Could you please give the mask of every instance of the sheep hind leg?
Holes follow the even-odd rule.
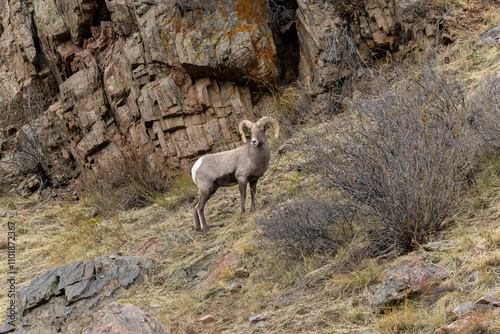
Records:
[[[200,197],[197,205],[196,206],[197,213],[199,218],[199,220],[201,227],[201,231],[206,232],[207,232],[209,228],[206,222],[204,214],[204,208],[207,201],[214,195],[218,188],[218,187],[213,186],[208,192],[200,192]],[[196,216],[195,214],[195,218],[196,220]]]
[[[201,230],[200,225],[200,221],[197,207],[199,202],[199,200],[197,200],[193,207],[194,216],[195,220],[195,229],[196,231],[200,231]]]
[[[257,180],[253,181],[251,181],[250,184],[251,202],[251,206],[250,210],[251,212],[255,212],[255,198],[256,194]]]

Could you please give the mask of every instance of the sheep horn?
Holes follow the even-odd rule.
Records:
[[[274,129],[275,134],[275,138],[278,138],[279,132],[279,124],[272,118],[265,116],[267,117],[262,117],[257,123],[259,126],[262,125],[264,126],[268,124],[271,124]]]
[[[244,131],[243,132],[244,127],[246,127],[250,129],[253,125],[254,123],[248,120],[244,120],[239,123],[239,132],[242,138],[244,144],[245,142],[246,144],[246,135]]]

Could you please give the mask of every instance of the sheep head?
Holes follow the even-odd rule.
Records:
[[[251,139],[251,145],[256,146],[267,141],[265,133],[270,126],[274,127],[275,138],[278,138],[279,132],[279,126],[277,122],[273,119],[269,117],[263,117],[255,123],[248,120],[244,120],[239,123],[239,131],[241,136],[244,143],[246,143],[246,134],[244,130],[246,128],[249,130]]]

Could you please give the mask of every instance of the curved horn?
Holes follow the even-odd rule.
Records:
[[[248,120],[244,120],[239,123],[239,132],[242,138],[244,144],[245,142],[246,144],[246,136],[244,130],[243,132],[244,127],[247,127],[249,130],[254,124],[254,123]]]
[[[272,118],[265,116],[267,117],[263,117],[256,123],[259,125],[264,125],[271,124],[274,129],[275,134],[275,138],[278,138],[279,132],[279,124]]]

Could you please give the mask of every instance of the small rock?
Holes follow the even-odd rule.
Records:
[[[458,246],[459,245],[454,243],[449,240],[442,240],[444,241],[430,242],[423,246],[423,249],[427,251],[442,251],[454,249],[458,247]]]
[[[249,276],[250,274],[246,269],[245,267],[240,267],[236,269],[234,273],[234,277],[240,278],[244,278]]]
[[[17,211],[15,210],[11,210],[9,211],[8,211],[6,215],[8,219],[9,218],[12,218],[17,216]]]
[[[465,303],[467,304],[463,304],[451,310],[450,313],[453,317],[457,318],[462,315],[475,310],[475,308],[474,304],[470,303]]]
[[[473,252],[474,255],[481,254],[483,254],[487,252],[487,248],[485,246],[481,245],[475,245]]]
[[[260,314],[260,315],[250,317],[249,320],[251,324],[254,324],[263,321],[267,320],[268,317],[269,316]]]
[[[244,264],[240,257],[238,252],[234,251],[223,258],[211,269],[209,271],[203,278],[198,285],[199,288],[203,288],[213,286],[217,283],[228,278],[229,275],[234,275],[235,271]]]
[[[213,297],[217,295],[218,297],[219,295],[219,293],[224,291],[224,289],[222,288],[213,288],[215,289],[211,289],[204,297],[204,299],[208,299]]]
[[[241,284],[240,284],[236,282],[233,283],[232,283],[230,287],[230,291],[231,293],[235,293],[239,291],[242,287]]]
[[[208,324],[216,321],[215,318],[211,315],[207,315],[203,317],[198,320],[204,324]]]
[[[496,307],[500,307],[500,299],[496,298],[491,295],[487,295],[480,298],[480,299],[475,302],[475,304],[485,304],[490,305]]]
[[[483,323],[487,321],[487,317],[482,316],[491,311],[495,316],[500,317],[500,299],[496,298],[491,295],[480,297],[474,304],[468,303],[459,306],[450,311],[454,321],[450,324],[437,329],[434,334],[469,333],[475,332],[483,327]]]
[[[306,278],[311,278],[315,276],[319,275],[325,272],[330,266],[329,264],[328,264],[311,272],[306,275]]]
[[[33,192],[34,191],[38,189],[40,185],[40,180],[35,176],[31,177],[26,183],[26,185],[27,189]]]
[[[222,297],[225,296],[225,292],[221,291],[220,290],[217,294],[218,297]]]
[[[477,281],[480,277],[481,276],[480,272],[476,271],[475,271],[465,276],[464,281],[468,283],[473,283]]]
[[[492,29],[491,29],[483,35],[483,37],[477,42],[475,46],[478,48],[487,48],[495,46],[500,44],[500,26],[497,27]]]
[[[207,271],[203,270],[198,271],[195,275],[195,277],[202,278],[207,274]]]
[[[169,334],[170,332],[162,326],[163,325],[150,315],[133,305],[129,304],[122,306],[114,302],[112,302],[94,314],[94,321],[87,333],[90,334],[128,333],[140,333],[163,334]]]

